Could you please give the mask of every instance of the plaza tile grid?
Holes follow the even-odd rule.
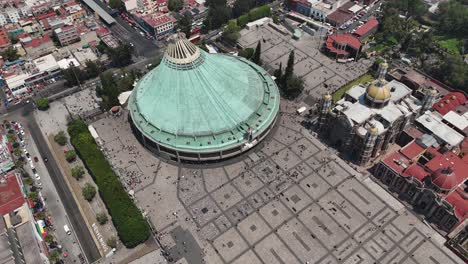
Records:
[[[203,263],[202,258],[210,254],[208,248],[212,248],[222,263],[412,263],[460,263],[458,259],[435,243],[422,230],[420,221],[406,211],[397,212],[355,177],[356,172],[323,147],[316,139],[306,136],[296,126],[282,120],[270,138],[251,152],[235,160],[215,166],[178,165],[175,170],[164,169],[167,164],[145,151],[132,136],[125,118],[110,117],[94,123],[102,138],[112,164],[120,172],[123,182],[147,199],[158,197],[158,208],[176,205],[183,208],[180,213],[188,216],[184,219],[177,219],[169,225],[156,228],[172,255],[174,262],[185,258],[190,263]],[[177,181],[173,182],[177,194],[168,193],[164,200],[161,196],[166,190],[159,189],[155,182],[157,177],[161,180],[168,179],[177,172]],[[177,230],[177,237],[189,237],[186,239],[168,239],[163,235],[176,237],[173,230]],[[170,217],[154,212],[151,219]],[[199,260],[192,255],[199,250]],[[139,206],[145,207],[144,201],[138,201]],[[141,173],[124,173],[129,172],[141,171]],[[152,206],[145,204],[149,211]]]

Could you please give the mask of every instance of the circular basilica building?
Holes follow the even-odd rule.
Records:
[[[207,161],[227,158],[248,150],[264,138],[273,127],[279,110],[280,98],[277,86],[269,74],[259,66],[241,57],[207,53],[190,42],[181,35],[177,35],[167,48],[160,65],[144,76],[137,84],[130,97],[128,105],[130,113],[129,117],[133,131],[143,145],[153,152],[176,160]]]

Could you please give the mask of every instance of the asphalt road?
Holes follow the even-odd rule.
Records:
[[[60,171],[56,162],[52,157],[51,151],[49,149],[37,123],[32,113],[34,109],[33,104],[27,104],[26,105],[22,105],[13,111],[15,112],[19,112],[26,121],[25,124],[37,146],[39,152],[42,157],[48,157],[48,161],[45,165],[54,185],[63,204],[72,225],[72,228],[80,242],[85,255],[89,262],[91,263],[101,258],[100,254],[96,245],[95,244],[90,232],[86,225],[84,220],[70,191]]]
[[[125,21],[119,16],[113,16],[117,23],[110,26],[108,26],[112,33],[116,35],[118,38],[127,43],[132,43],[134,46],[135,52],[137,56],[146,57],[151,57],[156,55],[160,52],[155,44],[151,41],[142,36]],[[99,0],[94,0],[94,2],[102,8],[108,13],[112,13],[110,8],[103,2]]]

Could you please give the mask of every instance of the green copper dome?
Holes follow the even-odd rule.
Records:
[[[244,144],[261,133],[273,123],[279,110],[279,95],[277,86],[266,71],[249,61],[239,57],[206,53],[181,36],[175,42],[170,44],[165,53],[161,64],[143,77],[138,83],[132,93],[129,103],[129,108],[134,125],[147,138],[160,145],[181,151],[190,152],[207,152],[220,151]]]

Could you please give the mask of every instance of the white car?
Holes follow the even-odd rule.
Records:
[[[29,164],[32,169],[34,169],[35,168],[33,163],[32,160],[29,160]]]
[[[23,135],[24,137],[25,133],[24,130],[21,129],[20,131],[21,135]]]
[[[36,181],[35,184],[38,186],[42,186],[42,183],[40,181]]]
[[[40,175],[39,177],[38,173],[35,173],[34,175],[36,180],[40,180]]]

